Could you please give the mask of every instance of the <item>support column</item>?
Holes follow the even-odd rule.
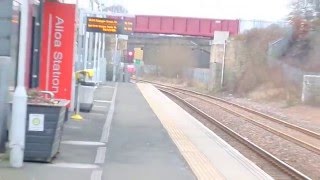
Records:
[[[93,51],[94,45],[93,47],[94,43],[93,45],[94,41],[94,33],[88,33],[89,35],[88,44],[89,42],[88,49],[88,57],[87,64],[88,62],[87,66],[86,64],[87,68],[91,68],[92,66],[93,55]],[[89,65],[90,62],[90,67]]]
[[[93,67],[92,69],[94,70],[94,74],[93,81],[96,82],[97,82],[97,70],[98,54],[98,43],[99,35],[100,35],[99,33],[95,33],[94,49],[93,62]]]
[[[107,69],[106,54],[105,50],[106,48],[105,49],[106,43],[105,44],[106,39],[106,35],[104,33],[102,36],[102,44],[101,57],[100,72],[100,81],[105,82],[107,78],[106,76],[107,74]]]
[[[83,65],[84,69],[87,69],[88,65],[89,46],[89,42],[90,34],[87,32],[86,31],[84,37],[85,41],[84,54]]]
[[[211,44],[210,57],[210,75],[208,87],[208,90],[212,91],[212,90],[221,88],[223,87],[224,79],[225,58],[226,54],[226,42],[229,37],[229,32],[223,31],[216,31],[214,34],[214,38]]]
[[[96,79],[99,84],[101,82],[100,78],[101,64],[102,55],[101,57],[102,45],[101,37],[102,39],[102,35],[103,34],[99,33],[98,38],[98,45],[97,60],[97,64],[96,64],[97,66]]]
[[[208,90],[211,91],[220,87],[221,79],[222,59],[220,56],[224,55],[223,54],[223,46],[215,44],[211,45],[210,64],[210,76],[209,81]]]

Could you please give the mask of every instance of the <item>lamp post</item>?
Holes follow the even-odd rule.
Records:
[[[10,143],[9,145],[11,149],[10,154],[10,166],[18,168],[23,166],[24,153],[25,141],[26,121],[27,109],[27,95],[25,85],[25,73],[27,54],[27,50],[28,46],[27,41],[29,33],[28,29],[29,15],[29,0],[21,0],[21,12],[20,29],[19,52],[19,59],[17,73],[17,85],[13,96],[12,115],[12,119],[10,131]]]

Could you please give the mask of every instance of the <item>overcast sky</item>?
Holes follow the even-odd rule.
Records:
[[[279,20],[285,18],[289,11],[288,5],[291,0],[101,0],[105,5],[109,6],[113,4],[120,4],[127,8],[130,14],[149,15],[183,16],[192,17],[214,18],[237,19],[247,19],[270,20]],[[80,6],[83,7],[89,7],[89,0],[79,0]]]

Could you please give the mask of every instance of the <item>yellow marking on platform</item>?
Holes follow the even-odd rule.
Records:
[[[71,116],[71,120],[72,119],[75,121],[82,121],[83,119],[83,117],[79,114],[75,114]]]
[[[174,120],[167,111],[168,111],[166,104],[168,102],[159,102],[159,98],[156,94],[161,92],[156,92],[152,85],[148,84],[144,84],[138,83],[137,85],[150,106],[161,122],[175,144],[179,150],[181,154],[187,162],[195,175],[199,180],[221,180],[225,178],[213,165],[207,158],[191,141],[184,133],[183,131],[176,127]]]

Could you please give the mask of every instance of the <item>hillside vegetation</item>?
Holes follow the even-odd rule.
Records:
[[[235,74],[234,81],[229,81],[226,85],[227,90],[237,94],[243,96],[249,93],[254,90],[258,87],[264,84],[272,82],[277,78],[273,77],[275,74],[275,70],[268,67],[268,56],[267,52],[269,43],[274,41],[278,39],[284,35],[285,29],[279,27],[275,25],[262,29],[253,29],[247,32],[236,37],[233,42],[237,44],[235,51],[235,59],[236,64],[231,66],[238,66],[239,70]]]

